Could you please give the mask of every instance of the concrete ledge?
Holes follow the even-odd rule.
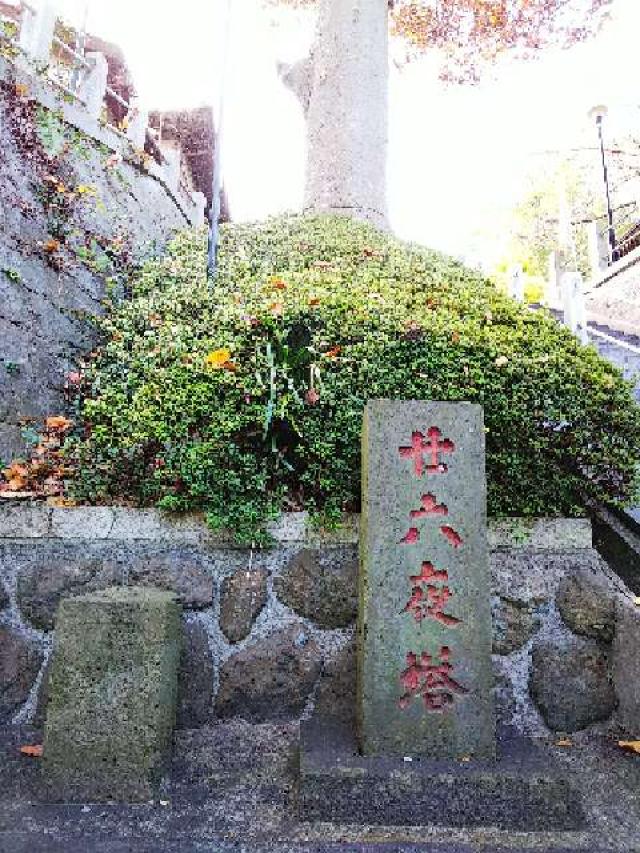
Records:
[[[232,547],[236,546],[228,534],[210,531],[201,514],[172,515],[157,510],[102,506],[66,508],[50,507],[43,503],[2,500],[0,504],[0,540],[13,539],[89,540],[94,541],[158,541],[197,544],[205,542]],[[556,551],[590,549],[593,545],[590,519],[549,518],[527,519],[489,519],[488,534],[490,550],[517,549],[532,551]],[[357,544],[359,532],[359,515],[347,515],[340,526],[332,530],[317,528],[310,521],[306,512],[284,514],[267,528],[278,544],[294,544],[299,543],[325,545]]]
[[[433,825],[460,827],[483,826],[525,831],[574,830],[584,825],[584,818],[579,798],[563,775],[553,768],[551,756],[538,751],[532,743],[522,740],[503,745],[497,761],[448,762],[429,760],[359,756],[351,727],[317,716],[301,724],[299,816],[302,821],[324,821],[341,824],[361,824],[422,826]]]
[[[493,550],[520,548],[524,550],[542,551],[592,549],[592,538],[591,521],[587,518],[578,519],[562,518],[514,518],[508,519],[490,520],[488,528],[489,548]]]

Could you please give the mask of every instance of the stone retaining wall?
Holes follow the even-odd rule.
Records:
[[[70,104],[48,83],[15,67],[0,56],[0,313],[0,464],[24,454],[23,427],[30,424],[39,427],[46,416],[62,414],[66,409],[65,387],[69,374],[77,371],[79,359],[92,349],[97,339],[91,318],[103,313],[108,285],[120,282],[136,263],[160,254],[175,231],[191,224],[188,215],[151,164],[148,170],[126,140],[88,117],[82,105]]]
[[[357,518],[350,518],[337,533],[310,530],[305,514],[290,514],[272,528],[276,546],[269,550],[249,552],[210,532],[196,515],[173,519],[154,511],[107,507],[59,509],[37,504],[0,505],[0,720],[42,724],[55,611],[61,598],[118,584],[150,585],[175,591],[183,607],[184,644],[180,678],[179,727],[190,728],[237,715],[254,721],[300,718],[318,703],[346,716],[353,714],[355,689],[354,624],[356,612]],[[592,548],[589,520],[557,520],[491,522],[489,535],[492,557],[496,694],[501,729],[539,736],[594,727],[633,731],[640,716],[639,680],[633,678],[640,655],[640,611],[633,597]]]

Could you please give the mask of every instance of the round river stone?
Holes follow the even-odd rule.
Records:
[[[574,637],[562,645],[548,640],[535,643],[532,652],[532,666],[529,685],[531,695],[549,728],[559,732],[573,732],[610,717],[616,707],[616,697],[610,676],[608,655],[595,641]]]

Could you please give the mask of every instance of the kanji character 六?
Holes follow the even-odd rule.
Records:
[[[456,530],[449,526],[441,526],[440,530],[441,532],[452,546],[455,550],[463,545],[463,539]]]
[[[432,515],[437,516],[447,516],[449,513],[448,507],[444,504],[438,504],[435,495],[429,493],[421,497],[421,508],[409,511],[411,519],[424,518]],[[400,544],[413,544],[420,541],[420,530],[416,527],[411,527],[403,539],[400,540]]]

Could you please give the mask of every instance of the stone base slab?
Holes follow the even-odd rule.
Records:
[[[358,753],[353,728],[335,720],[315,716],[301,724],[299,796],[298,806],[300,819],[305,822],[320,821],[341,824],[360,824],[421,826],[434,825],[457,827],[485,826],[520,831],[577,830],[585,824],[579,796],[572,790],[567,779],[551,765],[551,759],[529,741],[516,740],[499,747],[499,760],[460,762],[362,756]]]

